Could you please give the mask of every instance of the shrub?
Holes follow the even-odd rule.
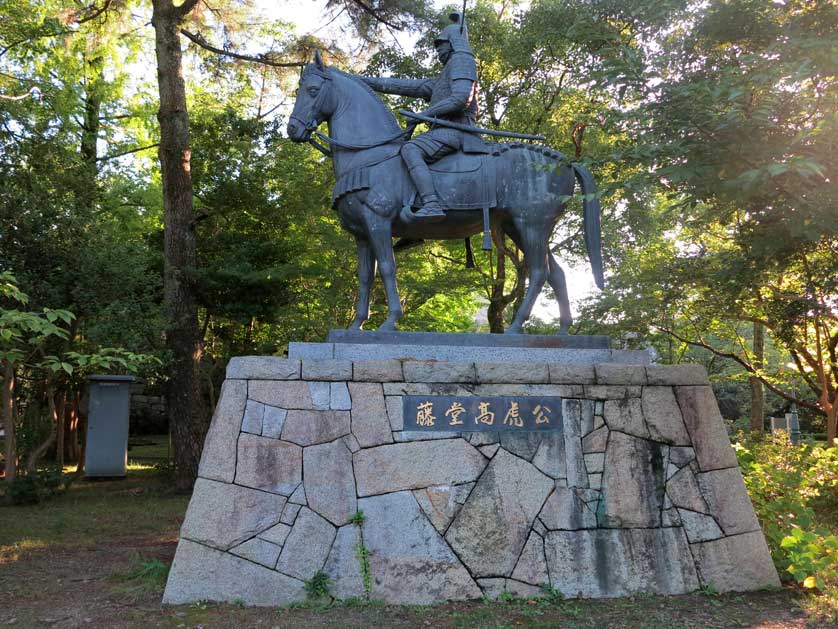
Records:
[[[781,433],[772,438],[762,439],[744,438],[735,444],[740,466],[754,507],[759,518],[775,563],[782,575],[790,576],[805,587],[824,589],[838,587],[838,522],[830,522],[828,516],[835,513],[838,506],[838,448],[826,448],[809,443],[797,445],[791,444],[785,435]]]
[[[12,504],[21,505],[36,504],[58,492],[62,484],[62,472],[57,468],[49,468],[44,470],[40,470],[17,478],[7,486],[7,494]]]

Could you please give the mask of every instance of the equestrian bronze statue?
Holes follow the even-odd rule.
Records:
[[[332,200],[343,227],[355,236],[358,254],[359,293],[355,318],[350,327],[357,329],[368,319],[370,290],[377,266],[385,286],[389,315],[379,330],[394,330],[402,313],[397,287],[393,237],[412,242],[424,239],[463,239],[484,231],[484,248],[490,248],[489,228],[496,225],[522,250],[529,273],[527,291],[506,333],[520,333],[546,280],[554,290],[559,304],[561,333],[566,333],[572,321],[564,273],[549,250],[549,240],[578,179],[583,193],[584,231],[588,255],[598,287],[604,285],[600,249],[600,207],[593,179],[584,164],[568,164],[563,154],[538,144],[484,142],[479,134],[486,131],[475,127],[477,86],[474,60],[460,16],[453,14],[451,23],[436,40],[436,49],[444,68],[438,78],[426,80],[391,79],[356,76],[325,65],[318,52],[302,73],[298,93],[287,131],[292,141],[312,143],[333,159],[336,179]],[[406,113],[410,118],[406,129],[401,128],[390,110],[373,90],[419,97],[431,102],[429,108],[419,114]],[[419,120],[430,121],[430,131],[409,139]],[[316,131],[321,122],[328,122],[328,136]],[[312,133],[329,144],[328,150],[312,139]],[[491,135],[523,136],[495,131]]]

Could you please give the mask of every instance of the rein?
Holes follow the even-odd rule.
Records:
[[[400,129],[396,134],[376,142],[368,144],[351,144],[342,142],[331,137],[319,131],[314,132],[318,138],[332,146],[342,149],[355,151],[373,148],[387,144],[402,138],[408,133],[406,130]]]

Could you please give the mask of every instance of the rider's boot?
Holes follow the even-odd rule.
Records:
[[[412,216],[416,219],[425,222],[436,222],[444,219],[445,215],[435,190],[430,171],[423,159],[420,163],[411,164],[409,171],[411,177],[416,187],[421,205],[420,209]]]

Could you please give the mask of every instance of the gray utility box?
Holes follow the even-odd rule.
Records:
[[[125,477],[127,469],[127,451],[129,428],[130,394],[131,385],[136,379],[132,376],[95,375],[89,377],[89,405],[86,448],[85,453],[85,476],[90,477]]]

